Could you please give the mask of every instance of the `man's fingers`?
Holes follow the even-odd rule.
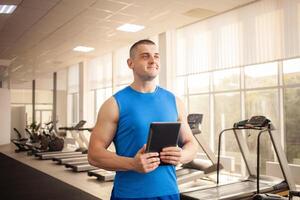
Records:
[[[161,158],[160,156],[161,160],[166,161],[177,161],[177,162],[181,159],[179,157],[175,156],[161,156]]]
[[[157,152],[150,152],[152,153],[147,153],[143,154],[143,158],[147,158],[146,159],[153,157],[158,157],[159,155],[159,153]]]
[[[160,156],[181,156],[181,152],[175,151],[169,151],[167,152],[162,152],[161,151]]]
[[[162,152],[172,151],[173,152],[180,152],[183,150],[179,147],[166,147],[162,149]]]
[[[148,159],[147,160],[148,165],[149,164],[158,162],[159,163],[160,162],[160,158],[158,157],[153,157]]]

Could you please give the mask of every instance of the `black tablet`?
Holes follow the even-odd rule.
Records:
[[[173,146],[177,146],[178,143],[179,133],[181,123],[179,122],[152,122],[150,125],[147,143],[146,148],[146,152],[161,152],[163,148]]]

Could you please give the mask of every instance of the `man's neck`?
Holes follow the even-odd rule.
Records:
[[[154,81],[139,83],[136,81],[134,81],[130,86],[135,90],[143,93],[147,93],[154,92],[156,88],[156,83]]]

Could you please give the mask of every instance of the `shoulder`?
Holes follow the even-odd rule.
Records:
[[[100,113],[99,111],[100,117],[102,117],[109,118],[115,120],[113,121],[117,121],[118,120],[119,112],[118,108],[117,103],[114,97],[112,96],[103,103],[100,109]]]

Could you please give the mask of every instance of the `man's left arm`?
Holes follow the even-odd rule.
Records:
[[[178,147],[168,147],[164,148],[162,152],[160,154],[160,158],[162,162],[172,164],[174,165],[183,164],[187,163],[191,161],[195,158],[198,148],[198,147],[197,143],[187,122],[187,118],[183,102],[178,98],[176,98],[176,103],[178,114],[178,121],[181,122],[181,126],[179,135],[181,144],[183,145],[182,148]]]

